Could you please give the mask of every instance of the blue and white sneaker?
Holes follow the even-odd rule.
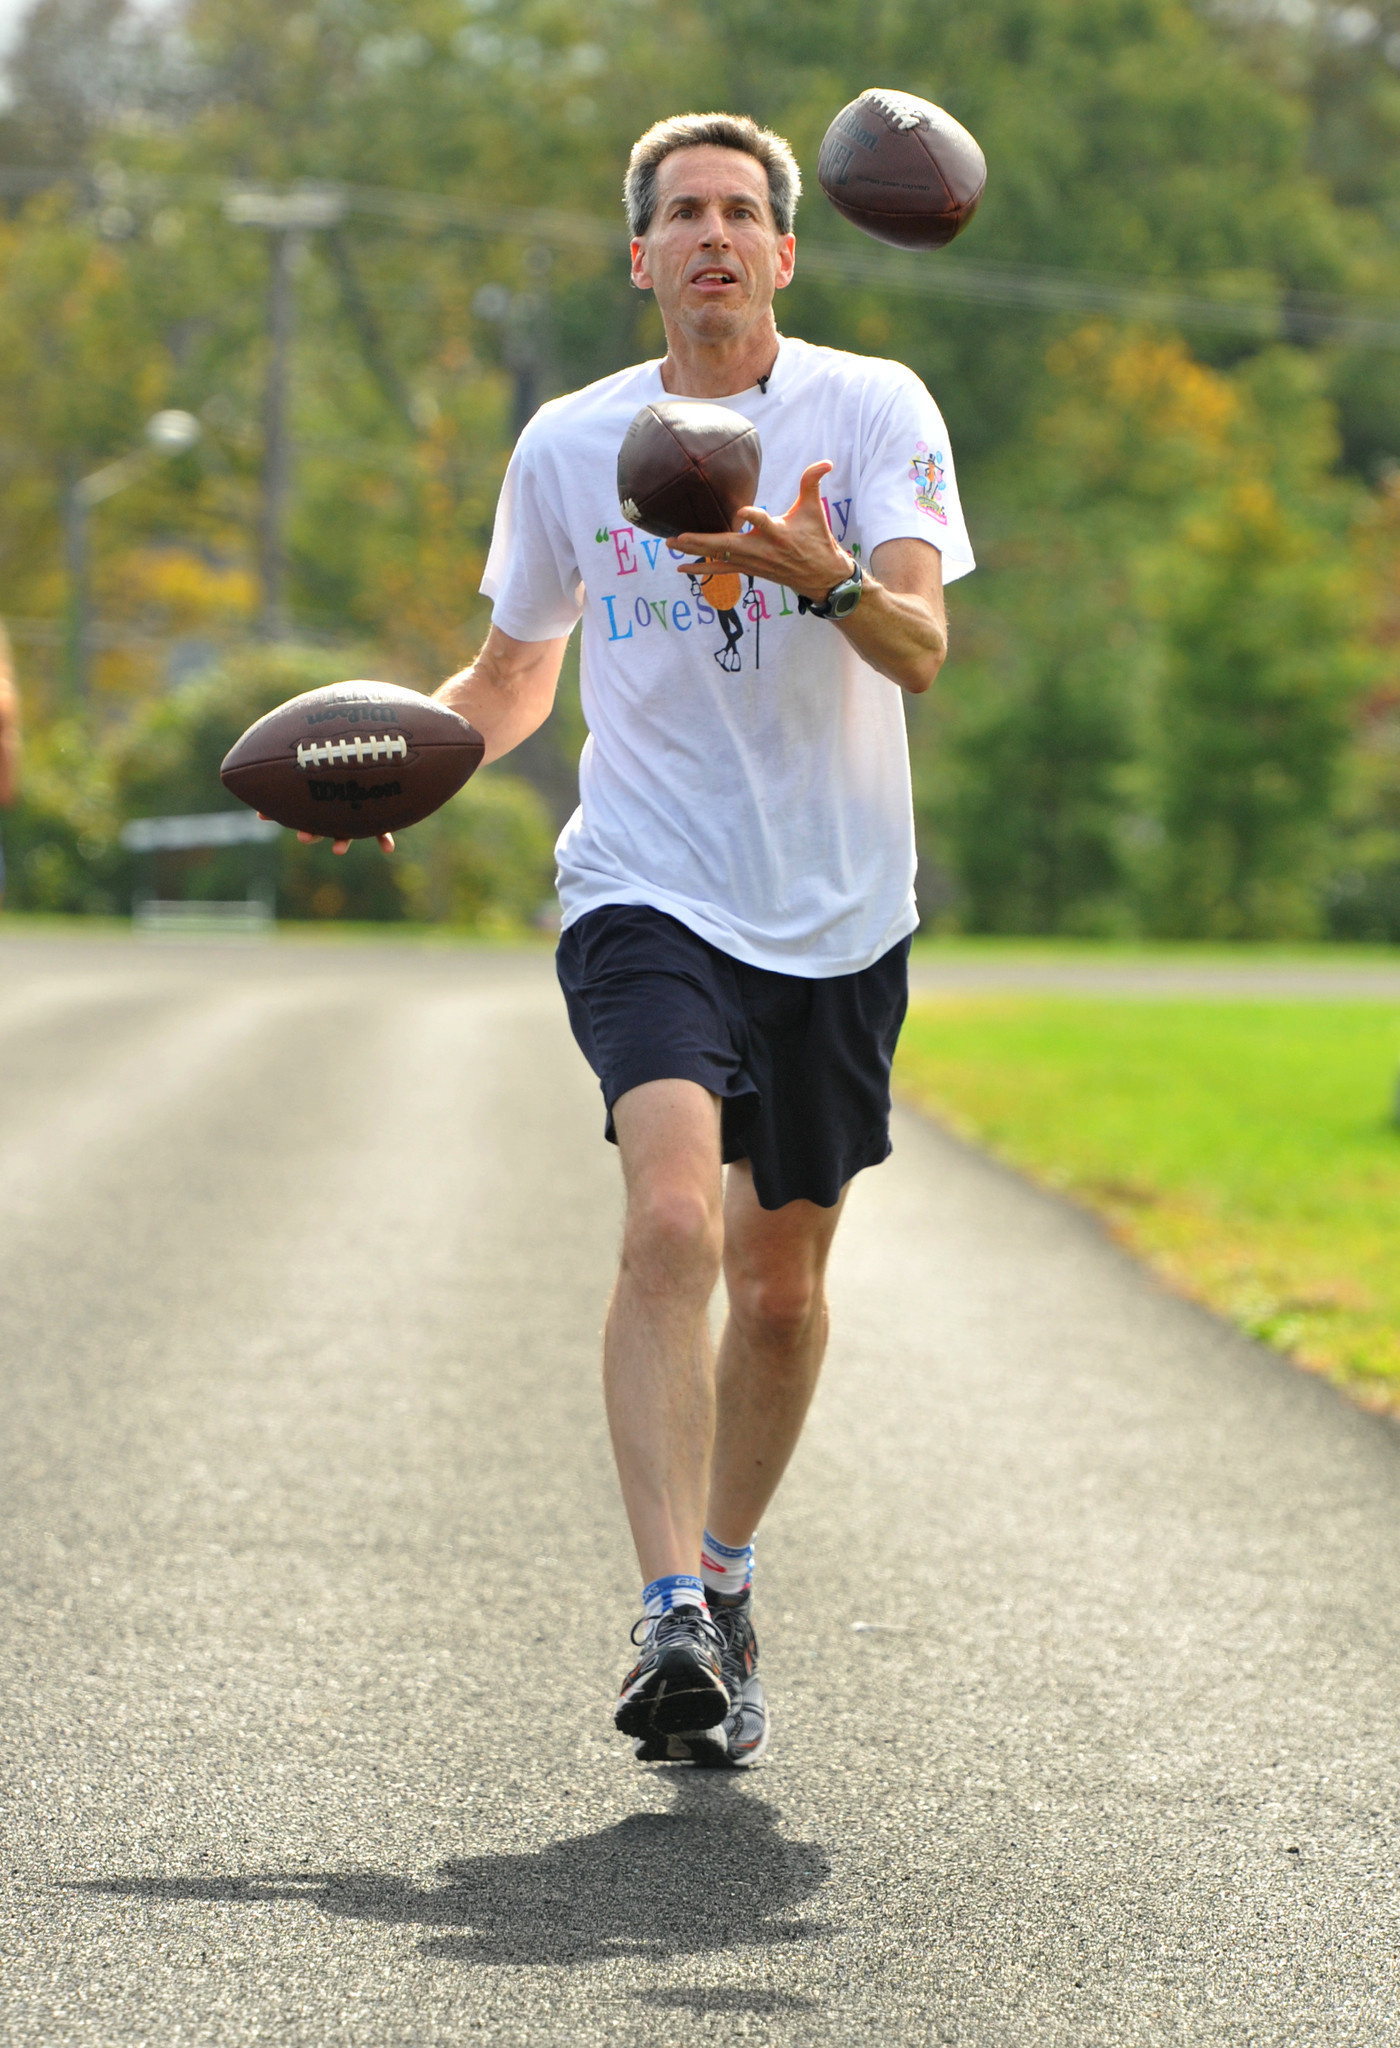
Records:
[[[748,1768],[760,1761],[768,1745],[772,1722],[761,1679],[757,1675],[758,1651],[752,1621],[751,1595],[746,1594],[741,1602],[712,1609],[713,1622],[723,1644],[722,1671],[731,1706],[722,1721],[710,1726],[667,1731],[654,1728],[636,1740],[635,1751],[638,1762],[687,1762],[699,1768]]]

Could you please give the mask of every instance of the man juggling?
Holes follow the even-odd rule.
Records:
[[[762,1756],[770,1733],[752,1616],[753,1540],[800,1435],[828,1340],[824,1272],[851,1180],[889,1155],[890,1064],[906,1007],[915,854],[903,696],[928,690],[947,652],[943,586],[973,568],[944,422],[928,392],[908,368],[779,335],[772,302],[794,274],[798,170],[788,143],[743,116],[686,114],[657,123],[634,146],[625,181],[634,284],[656,295],[667,354],[544,405],[523,432],[505,478],[483,585],[494,619],[477,659],[436,693],[484,735],[488,761],[521,743],[550,713],[569,635],[582,621],[582,799],[556,847],[562,923],[557,966],[573,1031],[599,1081],[625,1184],[625,1229],[604,1339],[604,1389],[617,1469],[641,1571],[643,1612],[614,1719],[642,1759],[747,1766]],[[728,533],[682,533],[670,546],[624,520],[614,486],[619,445],[640,407],[676,397],[720,402],[759,430],[763,505],[744,506]],[[716,1352],[707,1307],[722,1272],[729,1314]]]
[[[928,690],[947,652],[943,585],[973,568],[942,417],[917,377],[901,365],[827,350],[778,334],[772,299],[793,277],[799,172],[787,143],[743,117],[688,114],[658,123],[636,143],[625,180],[634,284],[654,293],[666,329],[665,355],[545,405],[522,434],[503,488],[485,579],[494,621],[478,659],[437,693],[485,734],[489,760],[518,743],[549,714],[569,632],[583,620],[581,804],[558,842],[562,929],[557,965],[576,1039],[598,1076],[627,1191],[621,1261],[604,1334],[604,1387],[619,1477],[644,1582],[638,1656],[623,1685],[615,1720],[643,1758],[748,1765],[764,1753],[769,1728],[751,1613],[754,1536],[800,1435],[827,1341],[824,1271],[851,1178],[887,1157],[890,1062],[906,1006],[908,941],[915,926],[913,825],[902,694]],[[759,427],[767,508],[749,507],[733,533],[682,535],[671,547],[622,526],[613,484],[618,446],[640,405],[666,396],[718,400]],[[763,666],[743,665],[744,642],[690,584],[700,575],[747,585]],[[706,1307],[722,1270],[729,1316],[714,1355]]]

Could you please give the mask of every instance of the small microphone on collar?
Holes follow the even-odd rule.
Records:
[[[766,396],[768,383],[772,374],[771,369],[770,372],[758,377],[757,382],[761,394]]]

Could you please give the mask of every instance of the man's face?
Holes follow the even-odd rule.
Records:
[[[766,316],[775,291],[787,285],[794,271],[794,236],[779,236],[773,219],[764,167],[745,152],[710,145],[673,151],[659,166],[657,206],[647,234],[632,242],[633,282],[653,290],[667,327],[676,325],[698,342],[737,339]]]

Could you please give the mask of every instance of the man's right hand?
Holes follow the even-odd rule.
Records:
[[[387,832],[377,835],[378,844],[385,854],[392,854],[395,848],[395,842],[392,834]],[[333,853],[337,855],[345,854],[353,842],[348,839],[337,839],[332,842]],[[299,831],[297,836],[300,843],[309,845],[321,842],[319,836]]]
[[[377,834],[378,843],[385,854],[391,854],[396,846],[392,833]],[[296,835],[300,843],[307,845],[321,843],[322,835],[315,835],[299,830]],[[353,842],[348,839],[337,839],[332,842],[333,853],[337,855],[345,854]],[[266,814],[258,813],[258,817],[268,822],[277,822],[266,819]]]
[[[536,642],[517,641],[493,625],[474,664],[444,682],[433,695],[469,720],[486,739],[486,761],[499,758],[540,726],[551,709],[568,637]],[[378,834],[379,847],[387,854],[394,852],[393,834]],[[334,839],[333,853],[343,855],[352,843],[349,839]],[[321,836],[299,831],[297,837],[302,844],[316,844]]]

